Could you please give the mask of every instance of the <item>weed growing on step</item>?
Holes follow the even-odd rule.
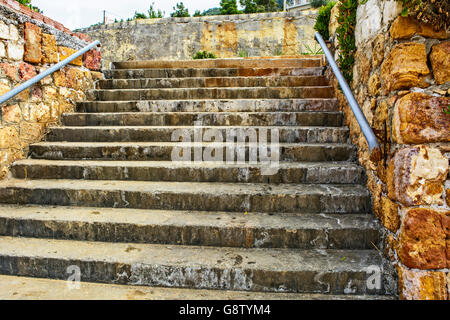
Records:
[[[216,56],[212,53],[205,51],[199,51],[194,55],[193,59],[197,60],[198,59],[216,59]]]

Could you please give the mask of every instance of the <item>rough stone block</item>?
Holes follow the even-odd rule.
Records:
[[[36,76],[36,72],[35,67],[27,63],[23,62],[22,62],[19,67],[19,72],[20,80],[22,81],[26,81]]]
[[[0,127],[0,149],[17,148],[18,148],[19,144],[19,136],[17,131],[15,127],[11,126],[8,126],[4,127]]]
[[[375,96],[379,95],[381,86],[381,82],[379,77],[377,73],[374,73],[369,79],[368,85],[368,89],[369,93],[373,96]]]
[[[380,211],[377,215],[380,219],[384,226],[389,230],[394,233],[399,229],[400,225],[399,205],[392,201],[388,198],[382,195],[380,201]]]
[[[8,80],[6,79],[1,79],[0,82],[0,96],[5,94],[11,90],[11,86]]]
[[[450,81],[450,41],[445,41],[432,47],[432,51],[430,57],[432,68],[435,80],[437,84],[443,84]]]
[[[0,39],[7,40],[11,39],[10,38],[10,31],[9,26],[2,21],[0,21]]]
[[[2,70],[3,74],[7,76],[10,79],[14,81],[18,81],[18,68],[12,64],[4,63],[0,63],[0,69]]]
[[[444,40],[448,38],[446,31],[443,29],[435,31],[434,28],[431,24],[418,23],[418,29],[417,33],[422,36],[424,37],[437,39]]]
[[[448,297],[447,288],[446,272],[422,271],[410,270],[400,265],[397,269],[399,277],[399,290],[400,298],[404,300],[447,300]]]
[[[408,39],[410,38],[417,33],[418,29],[418,24],[417,20],[411,17],[404,17],[400,16],[396,18],[396,19],[392,24],[390,30],[390,34],[393,39]]]
[[[46,33],[42,34],[42,63],[46,64],[53,64],[58,62],[58,50],[55,35],[45,34]]]
[[[95,71],[100,70],[101,64],[101,55],[100,51],[96,50],[90,50],[90,51],[84,54],[83,56],[84,66],[89,69]]]
[[[438,97],[432,96],[422,93],[410,93],[399,99],[395,104],[393,122],[393,138],[395,142],[402,144],[414,144],[440,142],[450,142],[450,117],[443,112],[443,108],[450,104],[450,98],[444,97]]]
[[[3,42],[0,42],[0,58],[2,58],[6,57],[6,50],[5,46]]]
[[[61,70],[57,71],[54,73],[53,74],[54,84],[59,87],[64,87],[67,85],[65,72],[62,68]]]
[[[23,117],[25,121],[34,122],[45,123],[49,121],[50,117],[50,107],[47,105],[42,103],[38,104],[34,103],[29,103],[25,105],[24,105],[22,109],[23,113]]]
[[[330,36],[334,36],[339,25],[337,19],[339,12],[339,7],[337,4],[332,8],[330,16],[329,28],[329,32]]]
[[[84,72],[75,68],[68,68],[66,71],[66,77],[67,87],[72,88],[76,90],[81,90],[85,87],[83,87],[84,79]]]
[[[24,34],[25,38],[25,47],[24,60],[31,63],[40,63],[42,59],[41,48],[42,35],[41,28],[31,23],[25,22],[25,30]]]
[[[19,40],[19,33],[18,28],[14,25],[12,24],[9,26],[10,40],[17,41]]]
[[[45,124],[41,123],[37,123],[22,121],[24,122],[21,122],[19,127],[22,147],[24,147],[31,143],[35,143],[41,141],[44,132]]]
[[[381,29],[382,15],[380,6],[377,0],[368,0],[365,4],[359,5],[357,9],[357,23],[355,27],[355,39],[357,44],[361,44],[365,42],[375,36]]]
[[[446,180],[448,172],[448,159],[436,148],[420,145],[403,148],[397,151],[393,157],[389,162],[386,174],[388,194],[391,199],[396,200],[407,206],[420,205],[443,204],[442,196],[444,189],[444,184]]]
[[[383,63],[381,69],[381,77],[383,81],[383,90],[386,94],[393,90],[406,89],[413,87],[426,87],[430,85],[425,82],[425,78],[430,74],[427,64],[427,57],[425,44],[411,42],[396,45],[391,51],[386,59]]]
[[[19,61],[22,61],[24,56],[24,46],[21,44],[16,42],[8,41],[7,46],[7,55],[8,59]]]
[[[2,120],[6,122],[15,123],[19,123],[22,119],[21,110],[19,104],[14,104],[16,105],[7,105],[2,107]]]
[[[58,45],[59,61],[62,61],[70,56],[75,53],[76,53],[76,50],[70,48],[59,46]],[[82,55],[71,62],[69,63],[72,65],[78,66],[82,66],[83,64],[82,59]]]
[[[406,210],[402,227],[400,232],[399,251],[399,256],[402,263],[407,267],[420,269],[438,269],[447,267],[446,246],[446,233],[443,227],[443,222],[446,212],[427,208],[414,208]]]

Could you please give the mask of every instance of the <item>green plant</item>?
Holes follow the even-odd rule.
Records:
[[[322,6],[319,10],[315,25],[314,24],[314,29],[319,32],[324,39],[324,40],[328,40],[330,36],[329,33],[329,24],[331,15],[331,11],[335,4],[335,2],[334,1],[330,1],[326,6]]]
[[[247,14],[252,13],[272,12],[279,11],[280,9],[279,2],[278,4],[276,0],[240,0],[240,5],[244,8],[243,12]]]
[[[203,16],[207,16],[220,15],[220,11],[221,9],[217,7],[213,8],[207,10],[202,13]]]
[[[339,25],[336,31],[339,45],[339,55],[338,62],[344,76],[349,84],[352,82],[353,76],[353,67],[355,60],[354,56],[356,51],[355,36],[356,12],[358,5],[358,0],[343,0],[338,5],[339,10],[337,20]]]
[[[159,18],[163,18],[165,13],[166,12],[162,11],[159,9],[156,11],[154,8],[154,1],[150,6],[147,12],[148,12],[148,18],[150,19]]]
[[[237,0],[221,0],[220,4],[221,8],[221,15],[230,15],[243,13],[239,10],[238,9],[237,4]]]
[[[319,45],[315,44],[312,46],[310,46],[306,43],[304,44],[306,51],[305,51],[300,54],[305,55],[319,55],[324,54],[324,53]]]
[[[327,5],[327,3],[330,1],[328,0],[312,0],[311,3],[310,3],[313,8],[317,8]]]
[[[444,113],[448,114],[449,116],[450,114],[450,105],[449,105],[445,108],[443,108]]]
[[[212,53],[205,51],[199,51],[194,55],[193,59],[216,59],[216,56]]]
[[[31,5],[31,0],[16,0],[16,1],[25,6],[36,12],[41,13],[42,13],[44,12],[37,7]]]
[[[193,17],[201,17],[202,15],[201,11],[200,10],[196,10],[194,13]]]
[[[239,57],[243,58],[248,57],[249,57],[249,52],[247,50],[241,49],[240,49],[238,53]]]
[[[282,56],[283,54],[283,52],[281,48],[277,47],[274,51],[274,54],[272,55],[277,56]]]
[[[402,16],[411,16],[424,23],[430,23],[436,30],[441,29],[445,29],[450,23],[450,0],[395,0],[401,3],[403,7]]]
[[[175,7],[173,7],[174,12],[172,14],[171,12],[171,17],[190,17],[190,15],[188,9],[184,6],[183,2],[179,2],[181,3],[177,3]]]

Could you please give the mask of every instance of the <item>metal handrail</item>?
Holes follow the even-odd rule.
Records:
[[[23,91],[35,84],[44,78],[48,76],[57,71],[88,51],[100,44],[100,41],[97,40],[80,50],[70,56],[57,64],[54,65],[38,75],[27,81],[5,94],[0,97],[0,104],[1,104],[12,98]]]
[[[327,60],[331,67],[340,85],[345,96],[356,119],[365,137],[369,147],[370,152],[374,155],[379,155],[380,150],[377,138],[376,137],[365,116],[357,102],[347,82],[342,74],[333,57],[331,53],[325,43],[321,35],[318,32],[314,34],[317,41],[318,41],[325,55]]]

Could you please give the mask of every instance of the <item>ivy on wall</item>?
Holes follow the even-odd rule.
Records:
[[[343,74],[349,85],[352,81],[353,75],[353,66],[355,62],[356,43],[355,42],[356,13],[358,5],[358,0],[343,0],[338,4],[338,15],[337,20],[339,25],[336,31],[338,43],[339,43],[339,51],[338,63]]]

